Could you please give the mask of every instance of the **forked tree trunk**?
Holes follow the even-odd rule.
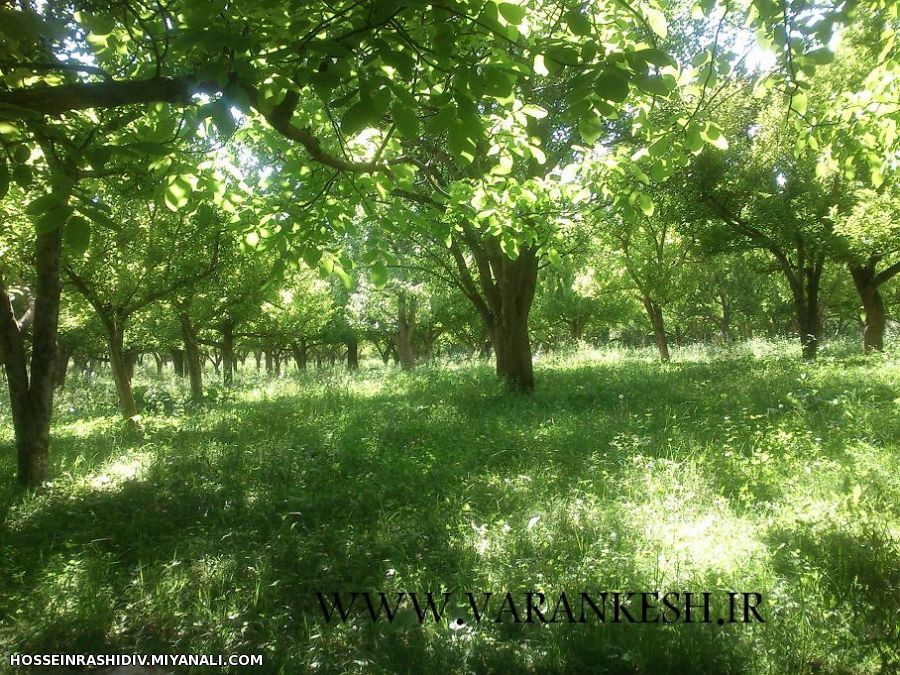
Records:
[[[415,366],[415,356],[413,348],[413,335],[415,328],[415,320],[416,304],[414,298],[408,300],[405,293],[401,291],[398,296],[398,320],[397,349],[401,368],[405,370],[412,370]]]
[[[202,366],[202,362],[199,344],[197,340],[196,331],[187,312],[179,312],[179,318],[182,337],[185,348],[185,359],[190,382],[191,398],[195,401],[200,401],[203,397]]]
[[[471,228],[464,227],[463,238],[474,259],[477,270],[477,286],[462,250],[454,241],[449,249],[456,265],[460,287],[479,313],[495,354],[497,374],[513,392],[531,393],[534,388],[534,379],[531,346],[528,330],[528,319],[536,288],[538,265],[536,249],[528,246],[520,247],[516,259],[511,259],[502,251],[499,240],[485,237]]]
[[[885,308],[876,279],[874,265],[857,265],[850,265],[851,274],[865,314],[865,324],[863,338],[864,351],[868,353],[884,351],[884,336],[887,322]]]
[[[655,342],[661,361],[666,362],[670,361],[670,355],[669,351],[662,306],[648,297],[644,297],[642,300],[650,320],[654,335]]]
[[[18,482],[27,487],[37,487],[49,477],[49,445],[53,395],[53,377],[61,295],[60,266],[62,232],[59,228],[51,231],[37,234],[35,247],[36,279],[31,325],[32,332],[31,367],[28,371],[24,334],[25,326],[16,319],[5,285],[0,277],[0,340],[6,369],[17,455]]]

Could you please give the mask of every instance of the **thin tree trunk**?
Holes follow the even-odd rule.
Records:
[[[352,337],[348,339],[346,343],[347,349],[347,366],[350,371],[354,372],[359,370],[359,357],[358,340],[354,334]]]
[[[195,330],[190,318],[186,312],[179,312],[179,318],[182,337],[185,348],[185,359],[190,380],[191,398],[195,401],[200,401],[203,397],[202,364],[200,349]]]
[[[183,378],[185,375],[185,355],[183,350],[179,349],[176,349],[171,351],[172,362],[174,371],[177,376]]]
[[[865,353],[882,352],[884,348],[884,335],[887,322],[885,308],[876,279],[874,265],[857,265],[850,265],[851,275],[865,313],[865,324],[863,336],[863,345]]]
[[[234,332],[233,326],[227,324],[223,327],[222,354],[223,382],[226,387],[233,387],[234,373],[235,369]]]
[[[69,362],[71,354],[71,349],[68,345],[63,343],[58,345],[56,361],[54,366],[53,381],[54,388],[62,388],[65,384],[67,376]]]
[[[274,359],[272,351],[267,349],[265,352],[265,368],[267,375],[272,376],[274,373]]]
[[[308,363],[307,348],[307,344],[305,339],[301,339],[300,341],[293,344],[292,349],[293,354],[298,371],[302,372],[307,370]]]
[[[661,361],[668,362],[670,357],[663,313],[661,305],[649,298],[643,297],[643,303],[653,328],[655,342]]]
[[[111,322],[106,326],[107,330],[108,343],[111,369],[122,414],[126,420],[133,420],[138,413],[132,390],[129,367],[124,348],[124,328],[120,322]]]
[[[415,299],[408,300],[406,294],[401,291],[398,296],[398,319],[397,350],[401,367],[405,370],[412,370],[415,366],[415,356],[412,343],[415,326]]]

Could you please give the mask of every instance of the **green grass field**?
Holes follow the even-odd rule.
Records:
[[[265,672],[454,673],[897,673],[900,661],[900,357],[825,356],[815,365],[800,364],[792,348],[757,343],[723,353],[684,349],[666,366],[642,352],[587,352],[539,359],[534,397],[503,394],[487,363],[423,368],[412,374],[372,368],[354,376],[326,370],[267,384],[248,368],[235,391],[201,407],[185,407],[182,383],[141,372],[137,381],[145,410],[140,430],[128,431],[118,419],[110,382],[73,378],[58,398],[52,487],[27,496],[13,486],[14,457],[7,407],[0,414],[0,653],[262,653]],[[425,622],[421,627],[407,609],[392,624],[358,615],[346,623],[324,623],[315,591],[541,591],[549,595],[604,590],[733,590],[762,592],[764,624],[558,624]]]

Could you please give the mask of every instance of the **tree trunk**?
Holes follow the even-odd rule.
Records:
[[[17,322],[5,285],[0,281],[0,348],[4,355],[17,453],[18,481],[26,487],[36,487],[47,479],[49,470],[49,443],[52,414],[54,361],[56,357],[61,288],[60,269],[62,227],[51,231],[37,234],[35,244],[36,279],[33,310],[31,314],[32,338],[30,380],[22,325]]]
[[[229,387],[233,386],[234,373],[235,369],[235,357],[234,344],[235,342],[233,326],[229,324],[223,327],[222,354],[223,381],[225,386]]]
[[[124,348],[124,327],[121,322],[114,321],[106,325],[111,369],[122,414],[126,420],[133,420],[138,413],[132,390],[130,369]]]
[[[513,261],[499,251],[499,246],[491,261],[491,266],[496,272],[497,281],[491,292],[494,302],[492,342],[496,356],[496,372],[511,390],[523,393],[531,393],[534,389],[533,360],[528,329],[528,319],[536,287],[538,268],[536,252],[530,248],[521,249],[517,258]]]
[[[866,353],[884,351],[884,336],[886,325],[886,316],[884,303],[875,280],[876,275],[874,265],[860,265],[856,264],[850,266],[851,275],[865,312],[865,324],[863,336],[863,346]]]
[[[359,371],[359,357],[358,340],[354,334],[352,337],[348,339],[346,343],[347,349],[347,366],[350,371]]]
[[[292,345],[292,350],[296,365],[299,372],[303,372],[307,370],[308,361],[307,348],[307,344],[305,338]]]
[[[653,329],[655,341],[661,361],[668,362],[670,357],[662,307],[650,298],[644,297],[643,302]]]
[[[173,364],[173,368],[176,375],[183,378],[185,375],[185,355],[183,350],[176,349],[171,351],[171,355]]]
[[[415,326],[415,299],[408,300],[406,294],[401,291],[398,296],[398,319],[397,350],[401,367],[405,370],[412,370],[415,366],[415,356],[412,343]]]
[[[803,360],[812,361],[816,359],[822,335],[822,320],[819,302],[819,283],[821,275],[821,267],[818,266],[804,270],[802,293],[794,292],[794,305],[800,339]]]
[[[157,352],[152,352],[152,356],[153,356],[156,368],[157,375],[162,375],[164,362],[162,355]]]
[[[185,348],[185,360],[190,381],[191,397],[194,401],[200,401],[203,397],[202,368],[202,362],[199,344],[197,340],[196,331],[187,312],[179,312],[179,318],[182,337]]]
[[[274,375],[274,362],[273,355],[271,350],[265,350],[265,366],[266,374],[270,376]]]
[[[54,367],[53,378],[53,384],[54,388],[61,388],[65,385],[71,352],[71,348],[65,344],[58,344],[57,356]]]

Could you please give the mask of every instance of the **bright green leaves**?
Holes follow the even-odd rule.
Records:
[[[692,153],[698,153],[702,150],[703,144],[703,139],[700,130],[694,125],[693,125],[687,129],[685,136],[685,147]]]
[[[644,13],[648,24],[653,32],[660,38],[665,39],[668,33],[668,25],[664,14],[659,10],[649,7],[644,7]]]
[[[605,128],[602,119],[596,116],[593,112],[589,112],[579,120],[578,125],[579,132],[586,145],[592,145],[603,135]]]
[[[370,271],[372,282],[377,289],[381,289],[385,287],[389,279],[388,270],[384,262],[377,260],[371,266]]]
[[[655,213],[655,207],[652,199],[647,193],[640,193],[637,198],[636,203],[645,216],[650,217]]]
[[[808,98],[805,92],[799,91],[794,91],[790,97],[790,109],[798,114],[802,116],[805,115],[808,109]]]
[[[591,35],[592,29],[590,18],[583,14],[578,9],[573,9],[566,13],[564,18],[569,29],[574,35],[581,36]]]
[[[525,17],[527,12],[526,7],[507,2],[503,2],[499,4],[498,9],[500,14],[509,24],[516,25],[521,24]]]
[[[729,144],[721,129],[716,124],[708,123],[701,133],[701,138],[717,149],[724,150],[728,149]]]
[[[191,193],[196,189],[197,183],[197,177],[191,174],[170,176],[165,190],[163,196],[164,204],[172,211],[179,211],[188,203]]]
[[[87,249],[90,242],[91,230],[91,226],[88,220],[81,216],[76,215],[71,217],[66,225],[63,235],[63,240],[64,244],[70,252],[76,255],[82,255]]]

